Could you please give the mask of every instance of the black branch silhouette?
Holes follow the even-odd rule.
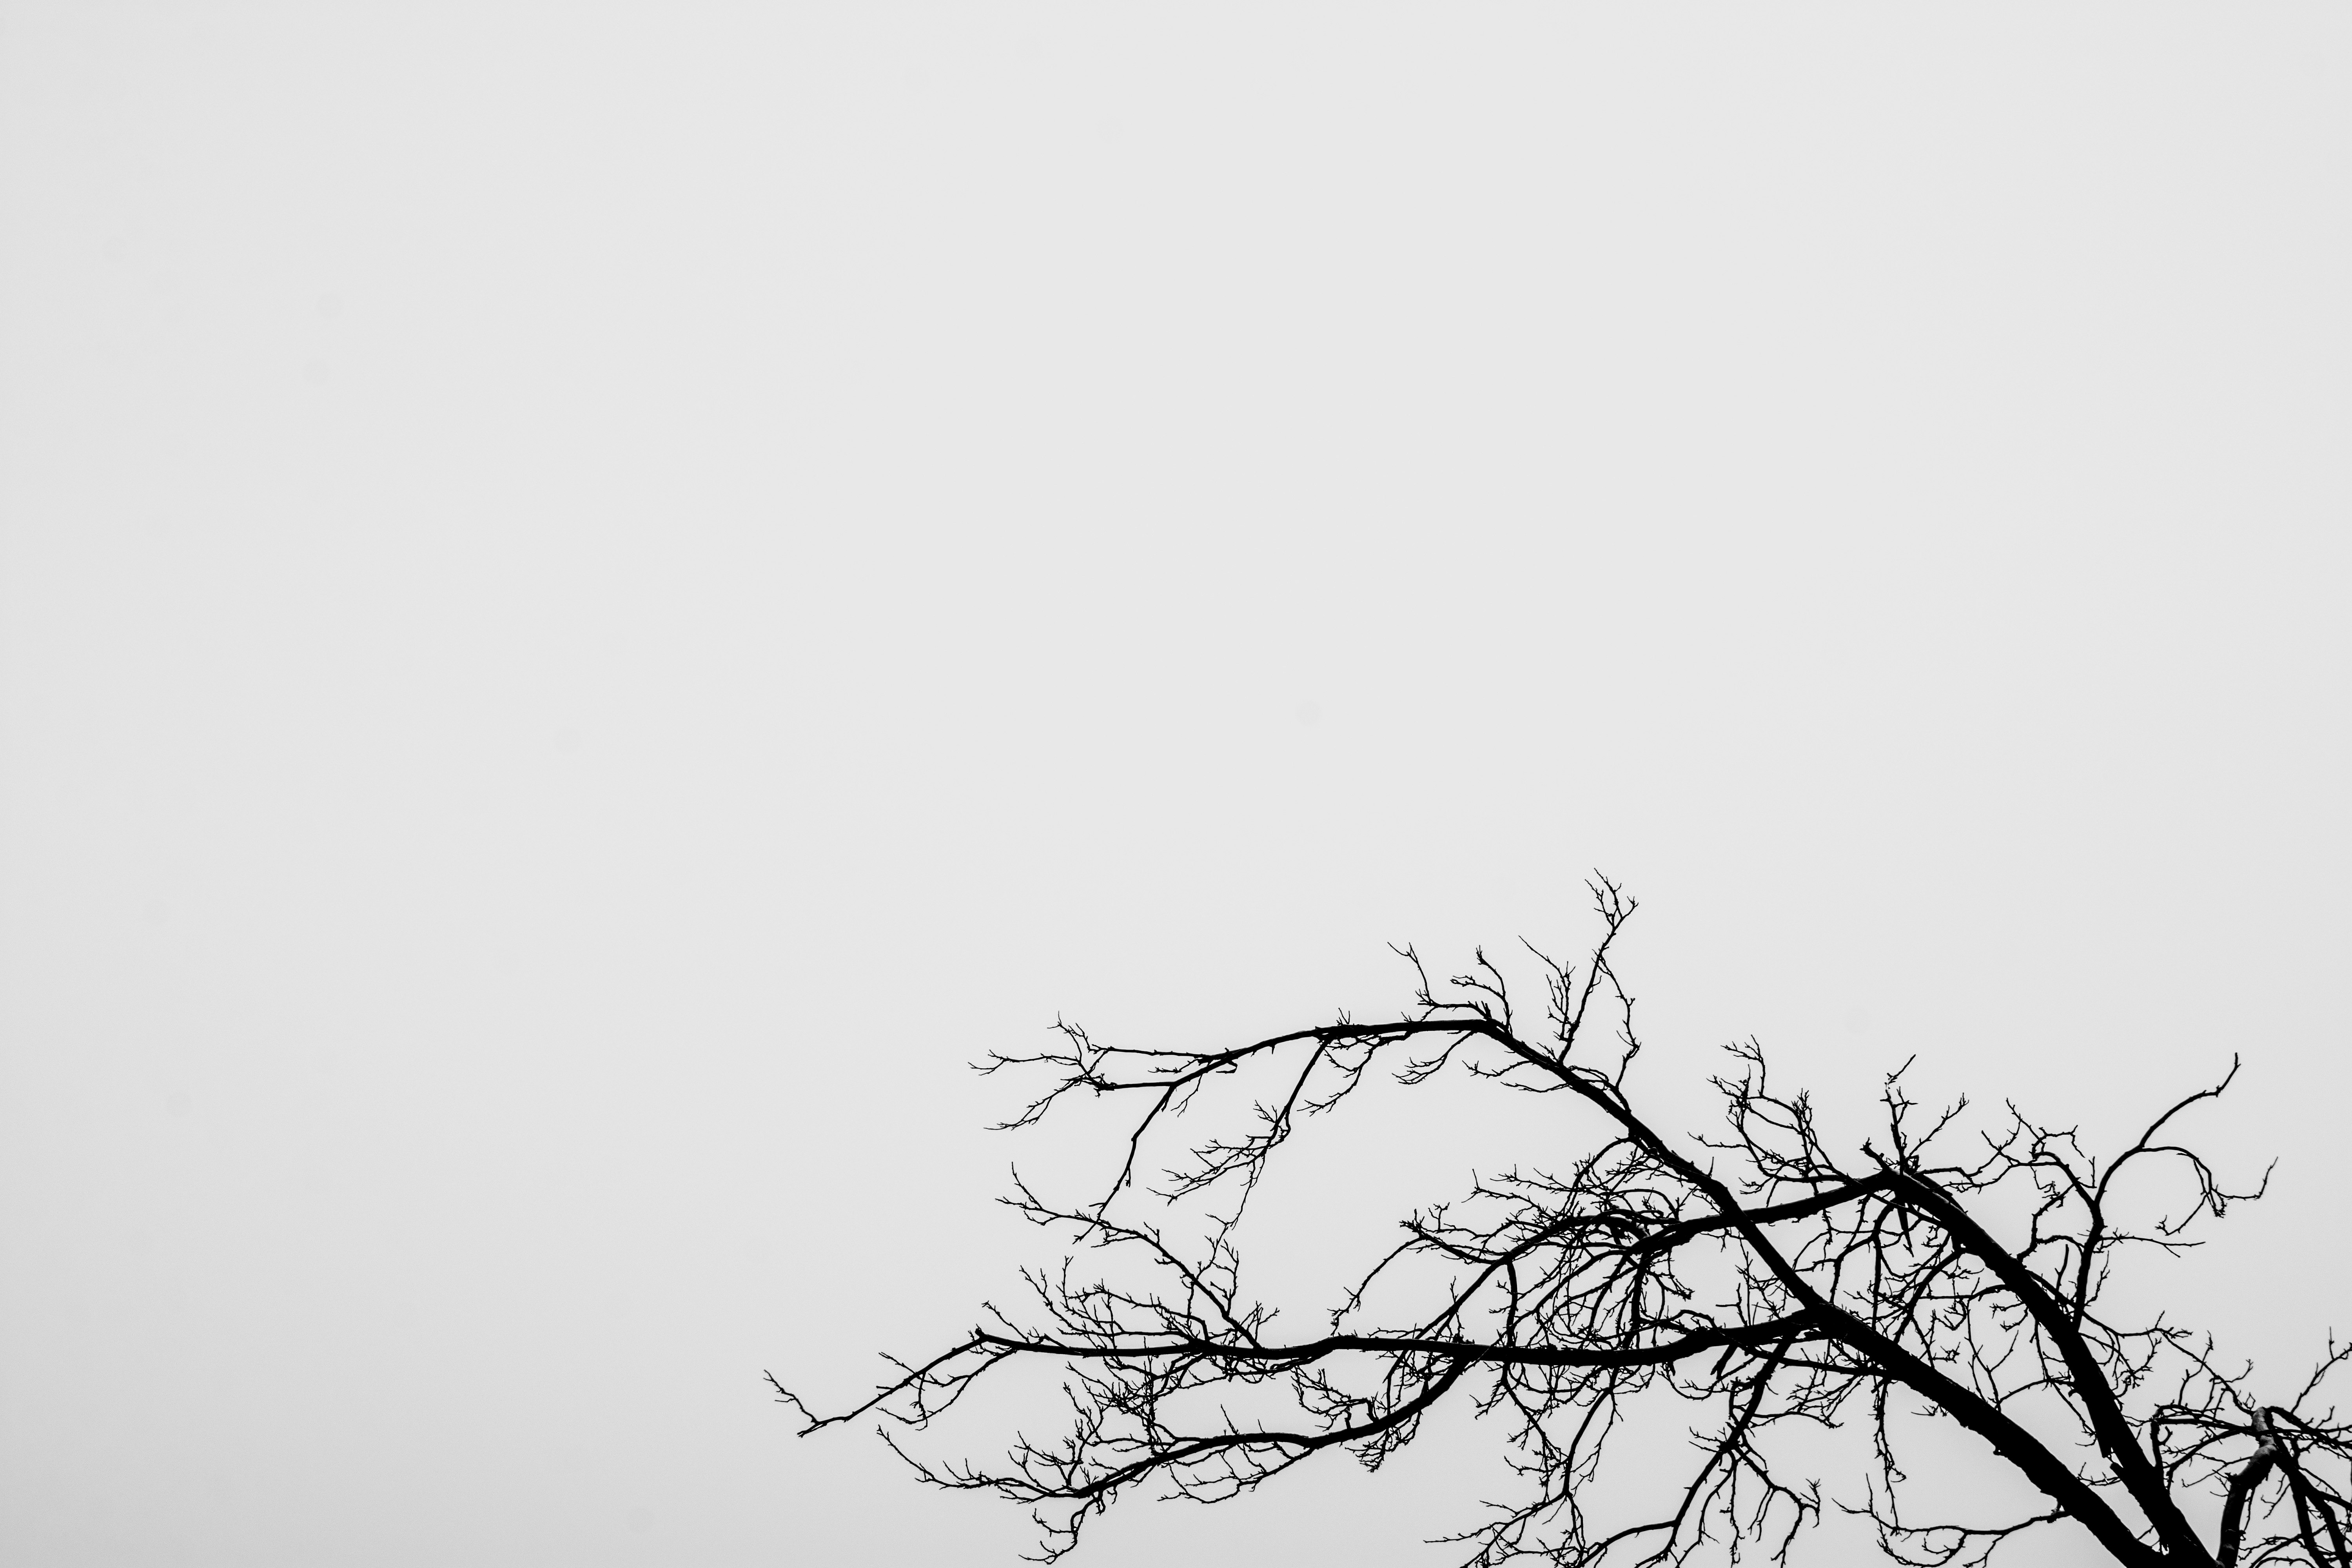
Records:
[[[1008,1126],[1033,1124],[1074,1097],[1118,1097],[1137,1106],[1115,1179],[1094,1202],[1057,1207],[1015,1179],[1013,1205],[1088,1255],[1124,1255],[1118,1280],[1059,1269],[1028,1272],[1029,1315],[999,1313],[852,1408],[820,1416],[769,1376],[812,1431],[869,1417],[924,1429],[997,1367],[1029,1361],[1060,1368],[1067,1415],[1054,1439],[1016,1436],[996,1464],[908,1462],[934,1485],[992,1491],[1031,1506],[1049,1563],[1076,1546],[1083,1523],[1135,1487],[1213,1502],[1255,1487],[1324,1449],[1346,1448],[1374,1468],[1410,1442],[1441,1401],[1465,1400],[1506,1431],[1517,1493],[1454,1541],[1474,1568],[1527,1560],[1586,1568],[1760,1548],[1780,1563],[1827,1507],[1866,1519],[1890,1559],[1922,1568],[1973,1568],[2027,1531],[2071,1521],[2120,1564],[2351,1568],[2352,1427],[2320,1402],[2325,1382],[2352,1353],[2334,1342],[2282,1404],[2257,1394],[2251,1366],[2223,1366],[2210,1339],[2168,1321],[2120,1321],[2101,1302],[2119,1256],[2192,1247],[2192,1226],[2263,1191],[2230,1192],[2174,1127],[2236,1076],[2182,1098],[2110,1159],[2016,1110],[1986,1126],[1954,1107],[1928,1115],[1888,1076],[1880,1131],[1850,1155],[1831,1149],[1808,1095],[1778,1090],[1754,1042],[1730,1047],[1717,1132],[1678,1142],[1637,1110],[1625,1081],[1641,1046],[1611,956],[1634,903],[1605,879],[1592,884],[1602,934],[1581,966],[1534,955],[1547,992],[1541,1029],[1523,1032],[1505,973],[1485,957],[1441,987],[1405,949],[1419,983],[1412,1008],[1392,1023],[1333,1022],[1218,1050],[1108,1047],[1065,1024],[1056,1047],[1028,1058],[992,1056],[980,1070],[1043,1073],[1047,1085]],[[1465,1200],[1419,1212],[1310,1338],[1276,1334],[1271,1311],[1241,1295],[1240,1219],[1263,1174],[1306,1120],[1346,1102],[1377,1067],[1409,1087],[1451,1071],[1587,1107],[1593,1143],[1561,1173],[1520,1172],[1476,1181]],[[2039,1502],[2012,1520],[1929,1521],[1906,1507],[1903,1416],[1916,1411],[1958,1422],[2029,1483]],[[1681,1402],[1700,1414],[1688,1472],[1655,1510],[1615,1516],[1625,1489],[1595,1485],[1637,1402]],[[1839,1501],[1791,1466],[1784,1437],[1850,1425],[1869,1434],[1857,1495]],[[1138,1180],[1208,1085],[1245,1074],[1266,1088],[1238,1128],[1196,1132],[1152,1188]],[[1132,1207],[1169,1217],[1189,1204],[1204,1218],[1202,1240],[1188,1250]],[[2185,1176],[2168,1212],[2139,1178],[2163,1163]]]

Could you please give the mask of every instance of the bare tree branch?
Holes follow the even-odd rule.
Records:
[[[1927,1115],[1889,1074],[1879,1132],[1842,1155],[1822,1132],[1809,1096],[1780,1091],[1753,1041],[1729,1047],[1718,1131],[1672,1139],[1636,1109],[1626,1078],[1642,1047],[1613,950],[1635,904],[1604,878],[1591,884],[1602,933],[1580,967],[1526,949],[1541,974],[1543,1027],[1522,1028],[1509,976],[1484,953],[1442,986],[1410,948],[1413,1005],[1393,1021],[1333,1023],[1199,1051],[1108,1046],[1065,1021],[1051,1050],[990,1057],[979,1070],[1044,1074],[1045,1085],[1005,1126],[1028,1127],[1076,1095],[1136,1103],[1109,1189],[1078,1205],[1049,1204],[1016,1178],[1012,1205],[1071,1247],[1057,1270],[1027,1272],[1028,1309],[998,1312],[942,1353],[904,1363],[865,1401],[822,1417],[776,1383],[810,1432],[873,1415],[901,1430],[927,1428],[1001,1366],[1059,1367],[1066,1412],[1058,1438],[1017,1437],[992,1465],[908,1463],[935,1485],[998,1492],[1032,1508],[1048,1562],[1076,1546],[1083,1524],[1136,1485],[1213,1502],[1251,1489],[1321,1451],[1343,1447],[1374,1467],[1416,1438],[1425,1414],[1452,1398],[1502,1421],[1522,1495],[1452,1540],[1477,1568],[1532,1558],[1558,1564],[1682,1563],[1705,1549],[1759,1548],[1780,1563],[1825,1507],[1820,1481],[1792,1469],[1786,1433],[1843,1426],[1859,1408],[1870,1439],[1859,1500],[1835,1505],[1869,1521],[1890,1558],[1923,1568],[1975,1568],[2027,1531],[2073,1523],[2119,1564],[2351,1568],[2352,1431],[2319,1396],[2352,1348],[2334,1343],[2284,1404],[2256,1398],[2251,1368],[2223,1368],[2207,1342],[2168,1321],[2120,1322],[2102,1304],[2118,1258],[2193,1247],[2192,1228],[2266,1189],[2231,1192],[2173,1128],[2229,1089],[2239,1069],[2171,1104],[2111,1161],[2015,1110],[1989,1123],[1960,1102]],[[1240,1293],[1248,1199],[1308,1119],[1338,1110],[1378,1071],[1410,1089],[1446,1074],[1587,1106],[1601,1131],[1564,1171],[1521,1169],[1475,1180],[1462,1198],[1416,1213],[1310,1337],[1274,1335],[1274,1311]],[[2006,1522],[1921,1522],[1903,1507],[1913,1481],[1898,1458],[1913,1406],[1973,1432],[2048,1505]],[[1699,1458],[1668,1504],[1617,1514],[1639,1491],[1596,1485],[1633,1409],[1663,1403],[1710,1413],[1692,1433]],[[2150,1208],[2126,1173],[2162,1160],[2188,1172],[2194,1194],[2178,1210]],[[1238,1119],[1205,1090],[1226,1082],[1267,1086]],[[2221,1515],[2210,1544],[2186,1505],[2201,1498]],[[1180,1247],[1165,1227],[1190,1219],[1202,1239]]]

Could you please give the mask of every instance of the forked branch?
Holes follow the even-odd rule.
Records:
[[[1112,1180],[1084,1203],[1055,1205],[1017,1183],[1013,1205],[1072,1247],[1058,1269],[1026,1274],[1029,1301],[920,1363],[899,1363],[869,1398],[820,1417],[777,1384],[811,1431],[874,1415],[899,1430],[926,1428],[1009,1364],[1060,1368],[1066,1410],[1057,1439],[1019,1438],[992,1465],[910,1462],[935,1485],[994,1491],[1032,1507],[1046,1561],[1075,1548],[1084,1522],[1138,1485],[1213,1502],[1255,1487],[1322,1450],[1346,1447],[1374,1467],[1412,1441],[1441,1402],[1462,1400],[1499,1423],[1522,1493],[1453,1540],[1476,1568],[1531,1558],[1570,1565],[1682,1563],[1706,1547],[1759,1546],[1778,1562],[1824,1510],[1821,1482],[1793,1468],[1785,1433],[1857,1422],[1870,1434],[1860,1497],[1837,1506],[1871,1522],[1889,1557],[1926,1568],[1972,1568],[2027,1531],[2072,1523],[2121,1564],[2352,1568],[2345,1545],[2352,1435],[2320,1395],[2352,1348],[2332,1345],[2299,1392],[2268,1404],[2184,1329],[2111,1318],[2102,1297],[2118,1258],[2191,1246],[2190,1230],[2264,1188],[2231,1192],[2175,1128],[2230,1088],[2237,1070],[2172,1104],[2112,1161],[2017,1111],[1987,1127],[1958,1104],[1925,1117],[1895,1072],[1885,1081],[1880,1131],[1841,1155],[1805,1096],[1779,1090],[1753,1041],[1732,1046],[1717,1133],[1670,1138],[1637,1109],[1626,1083],[1641,1046],[1613,952],[1635,905],[1603,879],[1591,884],[1601,934],[1580,967],[1529,950],[1544,999],[1540,1027],[1523,1025],[1506,971],[1485,956],[1442,985],[1410,949],[1413,1004],[1389,1022],[1337,1021],[1229,1047],[1178,1050],[1105,1045],[1066,1022],[1047,1051],[989,1057],[980,1069],[1043,1075],[1044,1084],[1006,1126],[1032,1126],[1074,1097],[1135,1102]],[[1335,1300],[1325,1333],[1276,1335],[1273,1310],[1241,1293],[1249,1200],[1307,1120],[1342,1108],[1377,1072],[1410,1089],[1448,1074],[1581,1105],[1585,1149],[1561,1170],[1514,1169],[1403,1221],[1402,1239]],[[1924,1522],[1904,1506],[1909,1405],[1964,1426],[2039,1491],[2045,1506],[2017,1519]],[[1664,1402],[1702,1412],[1694,1469],[1654,1510],[1613,1511],[1636,1488],[1596,1489],[1610,1446],[1637,1405]],[[2161,1160],[2187,1170],[2194,1195],[2179,1210],[2154,1209],[2128,1173]],[[1212,1089],[1255,1080],[1265,1086],[1236,1119]],[[2200,1530],[2199,1497],[2219,1505],[2219,1531]]]

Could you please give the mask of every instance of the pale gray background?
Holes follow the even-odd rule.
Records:
[[[1917,1051],[1927,1089],[1975,1088],[2101,1131],[2247,1055],[2218,1148],[2281,1153],[2280,1190],[2167,1289],[2284,1375],[2352,1315],[2341,1248],[2347,1027],[2347,501],[2352,501],[2352,16],[2321,6],[135,5],[0,4],[0,1554],[13,1564],[994,1563],[1025,1539],[1014,1510],[919,1491],[867,1438],[795,1443],[760,1369],[847,1396],[889,1348],[955,1332],[1032,1241],[988,1205],[1015,1146],[980,1129],[1010,1102],[957,1065],[1071,1015],[1109,1037],[1209,1041],[1403,1001],[1384,942],[1580,942],[1588,867],[1646,900],[1627,950],[1662,1093],[1697,1081],[1716,1043],[1750,1033],[1832,1090]],[[1242,1510],[1128,1509],[1085,1560],[1421,1563],[1452,1460],[1433,1450],[1412,1485],[1368,1485],[1342,1459]],[[1494,1141],[1457,1121],[1432,1150],[1440,1196]]]

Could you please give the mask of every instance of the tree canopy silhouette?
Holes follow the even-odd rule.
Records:
[[[1503,970],[1485,957],[1441,986],[1407,949],[1418,984],[1413,1006],[1392,1023],[1333,1022],[1218,1049],[1108,1047],[1065,1023],[1056,1047],[1031,1057],[991,1056],[981,1070],[1044,1074],[1043,1089],[1008,1127],[1034,1123],[1074,1097],[1107,1096],[1135,1106],[1116,1175],[1094,1202],[1057,1206],[1019,1182],[1011,1203],[1110,1271],[1029,1270],[1030,1302],[898,1373],[856,1408],[819,1416],[770,1376],[812,1431],[872,1415],[922,1429],[1007,1363],[1058,1366],[1068,1408],[1055,1437],[1015,1436],[994,1463],[908,1461],[932,1484],[993,1491],[1032,1507],[1046,1562],[1073,1549],[1087,1521],[1137,1487],[1214,1502],[1255,1487],[1321,1451],[1346,1448],[1374,1468],[1412,1440],[1442,1401],[1466,1401],[1507,1433],[1516,1493],[1454,1537],[1469,1565],[1661,1563],[1759,1548],[1780,1562],[1828,1507],[1867,1519],[1890,1558],[1927,1568],[1968,1568],[2036,1527],[2072,1523],[2120,1564],[2351,1568],[2352,1431],[2320,1397],[2352,1347],[2331,1342],[2300,1385],[2259,1394],[2251,1366],[2221,1362],[2210,1337],[2163,1318],[2122,1316],[2103,1300],[2119,1257],[2193,1246],[2190,1230],[2263,1189],[2231,1193],[2175,1129],[2236,1075],[2179,1100],[2105,1159],[2011,1107],[1988,1125],[1956,1106],[1928,1115],[1888,1076],[1874,1135],[1851,1152],[1831,1147],[1808,1094],[1777,1089],[1754,1042],[1731,1046],[1715,1132],[1675,1139],[1638,1110],[1627,1079],[1642,1047],[1611,953],[1634,906],[1612,882],[1593,883],[1601,938],[1580,965],[1534,955],[1546,992],[1539,1027],[1528,1027]],[[1580,1106],[1589,1143],[1559,1171],[1525,1168],[1475,1182],[1465,1197],[1407,1216],[1399,1240],[1331,1304],[1322,1332],[1287,1335],[1242,1290],[1241,1218],[1263,1175],[1309,1118],[1341,1108],[1377,1068],[1412,1087],[1450,1072]],[[2035,1504],[2009,1517],[1929,1517],[1902,1457],[1915,1413],[1956,1422],[2029,1484]],[[1646,1509],[1638,1486],[1599,1485],[1637,1408],[1686,1405],[1698,1420],[1687,1468]],[[1823,1428],[1866,1434],[1842,1496],[1805,1472]],[[1235,1124],[1205,1120],[1204,1085],[1255,1076],[1263,1087]],[[1178,1214],[1201,1220],[1195,1244],[1171,1238]]]

